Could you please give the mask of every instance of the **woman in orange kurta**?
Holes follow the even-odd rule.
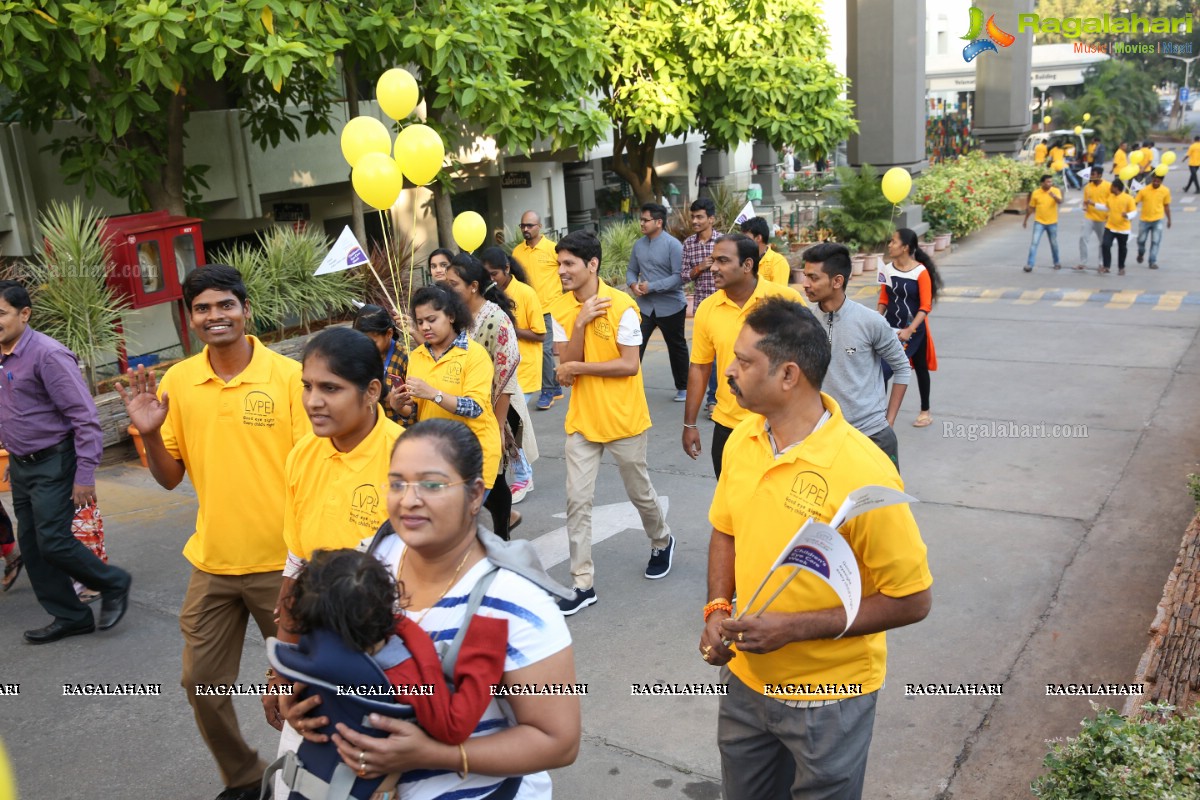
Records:
[[[896,330],[915,373],[921,400],[921,410],[913,426],[925,427],[933,423],[930,411],[930,372],[937,369],[936,353],[927,320],[942,284],[941,278],[933,261],[918,245],[918,237],[911,229],[904,228],[896,230],[888,244],[888,255],[892,260],[883,267],[879,275],[880,292],[877,309]],[[890,376],[885,363],[885,380]]]

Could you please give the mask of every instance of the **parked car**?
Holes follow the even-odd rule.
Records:
[[[1076,135],[1072,129],[1061,129],[1050,131],[1032,133],[1026,139],[1017,157],[1019,161],[1032,163],[1036,146],[1040,142],[1046,144],[1048,151],[1057,146],[1063,146],[1067,160],[1072,159],[1076,151],[1081,153],[1086,152],[1087,143],[1094,132],[1092,128],[1083,128],[1081,135]]]

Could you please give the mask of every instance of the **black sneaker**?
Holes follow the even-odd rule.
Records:
[[[670,535],[668,545],[664,548],[652,548],[650,558],[644,576],[648,579],[659,579],[664,577],[670,572],[673,560],[673,553],[675,544],[674,535]]]
[[[594,604],[598,601],[594,588],[584,589],[576,587],[574,590],[574,597],[568,600],[564,599],[559,599],[557,603],[560,610],[564,616],[571,616],[586,607]]]
[[[261,786],[257,784],[241,787],[228,787],[217,796],[216,800],[257,800],[261,794]]]

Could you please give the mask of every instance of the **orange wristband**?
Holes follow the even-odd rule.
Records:
[[[706,623],[711,614],[718,610],[723,610],[732,616],[732,604],[727,598],[716,598],[705,605],[703,615]]]

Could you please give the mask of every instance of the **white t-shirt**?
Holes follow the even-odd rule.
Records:
[[[534,664],[570,646],[571,638],[565,621],[552,596],[532,582],[510,571],[501,569],[489,588],[477,612],[481,616],[508,620],[508,647],[504,670],[508,672]],[[432,800],[446,796],[481,797],[494,790],[505,779],[471,773],[463,780],[454,771],[418,770],[403,774],[399,786],[401,800]],[[488,564],[484,559],[466,572],[437,604],[422,617],[424,609],[404,609],[430,636],[436,645],[449,645],[462,623],[471,589],[487,570]],[[493,698],[471,737],[491,735],[515,724],[510,707],[501,699]],[[551,782],[547,771],[523,777],[517,800],[550,800]],[[395,574],[405,546],[399,536],[392,535],[381,541],[374,555]]]
[[[637,312],[633,308],[629,308],[622,314],[619,324],[617,338],[618,344],[629,346],[640,346],[643,342],[640,326],[640,319]],[[553,342],[568,342],[570,338],[557,319],[552,318],[553,328]]]

